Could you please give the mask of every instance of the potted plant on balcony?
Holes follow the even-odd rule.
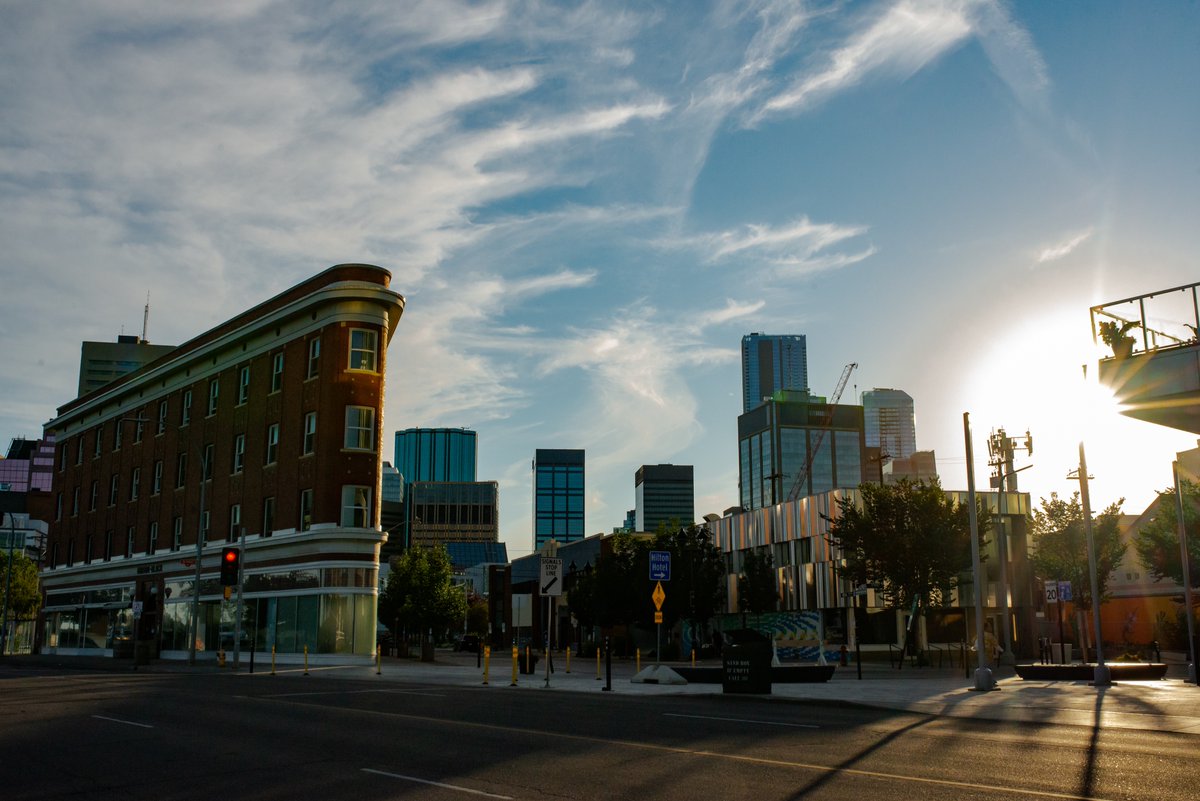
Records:
[[[1130,357],[1136,340],[1128,334],[1129,330],[1140,326],[1138,321],[1119,321],[1104,321],[1099,324],[1099,331],[1102,341],[1111,347],[1115,358],[1122,359]]]

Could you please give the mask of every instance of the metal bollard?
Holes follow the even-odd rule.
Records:
[[[308,676],[308,647],[306,643],[304,646],[304,675]]]
[[[381,654],[382,650],[381,646],[377,644],[376,655],[376,675],[381,675]]]
[[[567,646],[566,651],[566,666],[565,671],[568,675],[570,672],[570,665],[571,651],[570,646]]]
[[[691,652],[691,666],[695,668],[696,662],[696,649],[692,647]]]
[[[602,680],[601,671],[601,650],[598,644],[596,647],[596,680]]]
[[[271,675],[276,675],[276,646],[272,645],[271,654]]]
[[[635,665],[636,667],[635,672],[640,672],[640,648],[637,648],[635,654]]]
[[[518,666],[519,654],[518,647],[514,644],[512,648],[512,678],[510,686],[514,687],[518,685]]]
[[[490,646],[482,646],[483,658],[483,685],[488,685],[488,676],[490,661]]]
[[[526,674],[533,675],[532,662],[532,650],[530,645],[527,645],[525,650]]]

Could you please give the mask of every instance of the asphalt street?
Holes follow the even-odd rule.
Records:
[[[319,681],[310,676],[199,672],[129,674],[50,669],[0,671],[0,755],[0,785],[4,799],[452,799],[487,798],[540,799],[849,799],[1193,799],[1200,760],[1200,738],[1186,733],[949,717],[836,704],[766,703],[733,696],[522,692],[414,681],[355,679]]]

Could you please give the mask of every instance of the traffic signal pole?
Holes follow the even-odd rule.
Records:
[[[234,654],[233,667],[234,671],[239,670],[240,656],[240,640],[243,610],[244,561],[246,532],[245,526],[241,527],[239,545],[241,551],[238,562],[237,588],[237,595],[235,619]]]

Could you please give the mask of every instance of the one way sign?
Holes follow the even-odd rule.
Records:
[[[542,558],[540,564],[539,586],[541,595],[546,596],[562,596],[562,560],[557,558]]]

